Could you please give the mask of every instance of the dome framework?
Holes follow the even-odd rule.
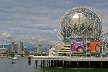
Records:
[[[60,33],[63,39],[78,38],[86,38],[84,37],[91,38],[99,38],[101,36],[102,32],[102,20],[98,17],[100,16],[96,14],[96,12],[91,9],[87,7],[77,7],[73,8],[65,13],[60,23]]]

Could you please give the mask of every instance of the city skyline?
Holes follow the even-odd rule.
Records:
[[[66,12],[74,7],[81,6],[85,6],[89,7],[94,10],[95,10],[96,13],[100,15],[100,17],[102,20],[103,29],[105,30],[106,29],[107,31],[108,23],[108,13],[107,15],[108,9],[108,1],[106,0],[82,0],[46,0],[24,0],[26,1],[18,0],[0,0],[0,44],[9,44],[13,41],[17,43],[21,41],[23,41],[25,46],[29,45],[33,45],[37,46],[39,44],[45,45],[52,44],[50,45],[55,45],[61,42],[61,39],[59,34],[60,22],[63,16]]]

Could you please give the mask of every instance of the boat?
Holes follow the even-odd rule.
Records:
[[[14,60],[19,60],[19,58],[17,57],[14,57],[10,59]]]

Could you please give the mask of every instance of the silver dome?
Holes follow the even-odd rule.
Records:
[[[60,23],[60,33],[63,38],[63,39],[74,38],[82,38],[86,36],[86,37],[91,38],[97,38],[101,36],[102,30],[102,20],[98,17],[100,16],[96,14],[95,11],[94,11],[91,9],[87,7],[76,7],[74,8],[73,8],[65,13]]]

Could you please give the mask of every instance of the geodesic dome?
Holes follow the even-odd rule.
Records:
[[[91,9],[87,7],[76,7],[74,8],[73,8],[65,13],[60,23],[60,32],[61,36],[65,39],[72,38],[81,38],[85,37],[90,38],[96,38],[100,37],[100,36],[102,32],[102,22],[100,18],[99,19],[99,15],[95,14],[97,13]]]

